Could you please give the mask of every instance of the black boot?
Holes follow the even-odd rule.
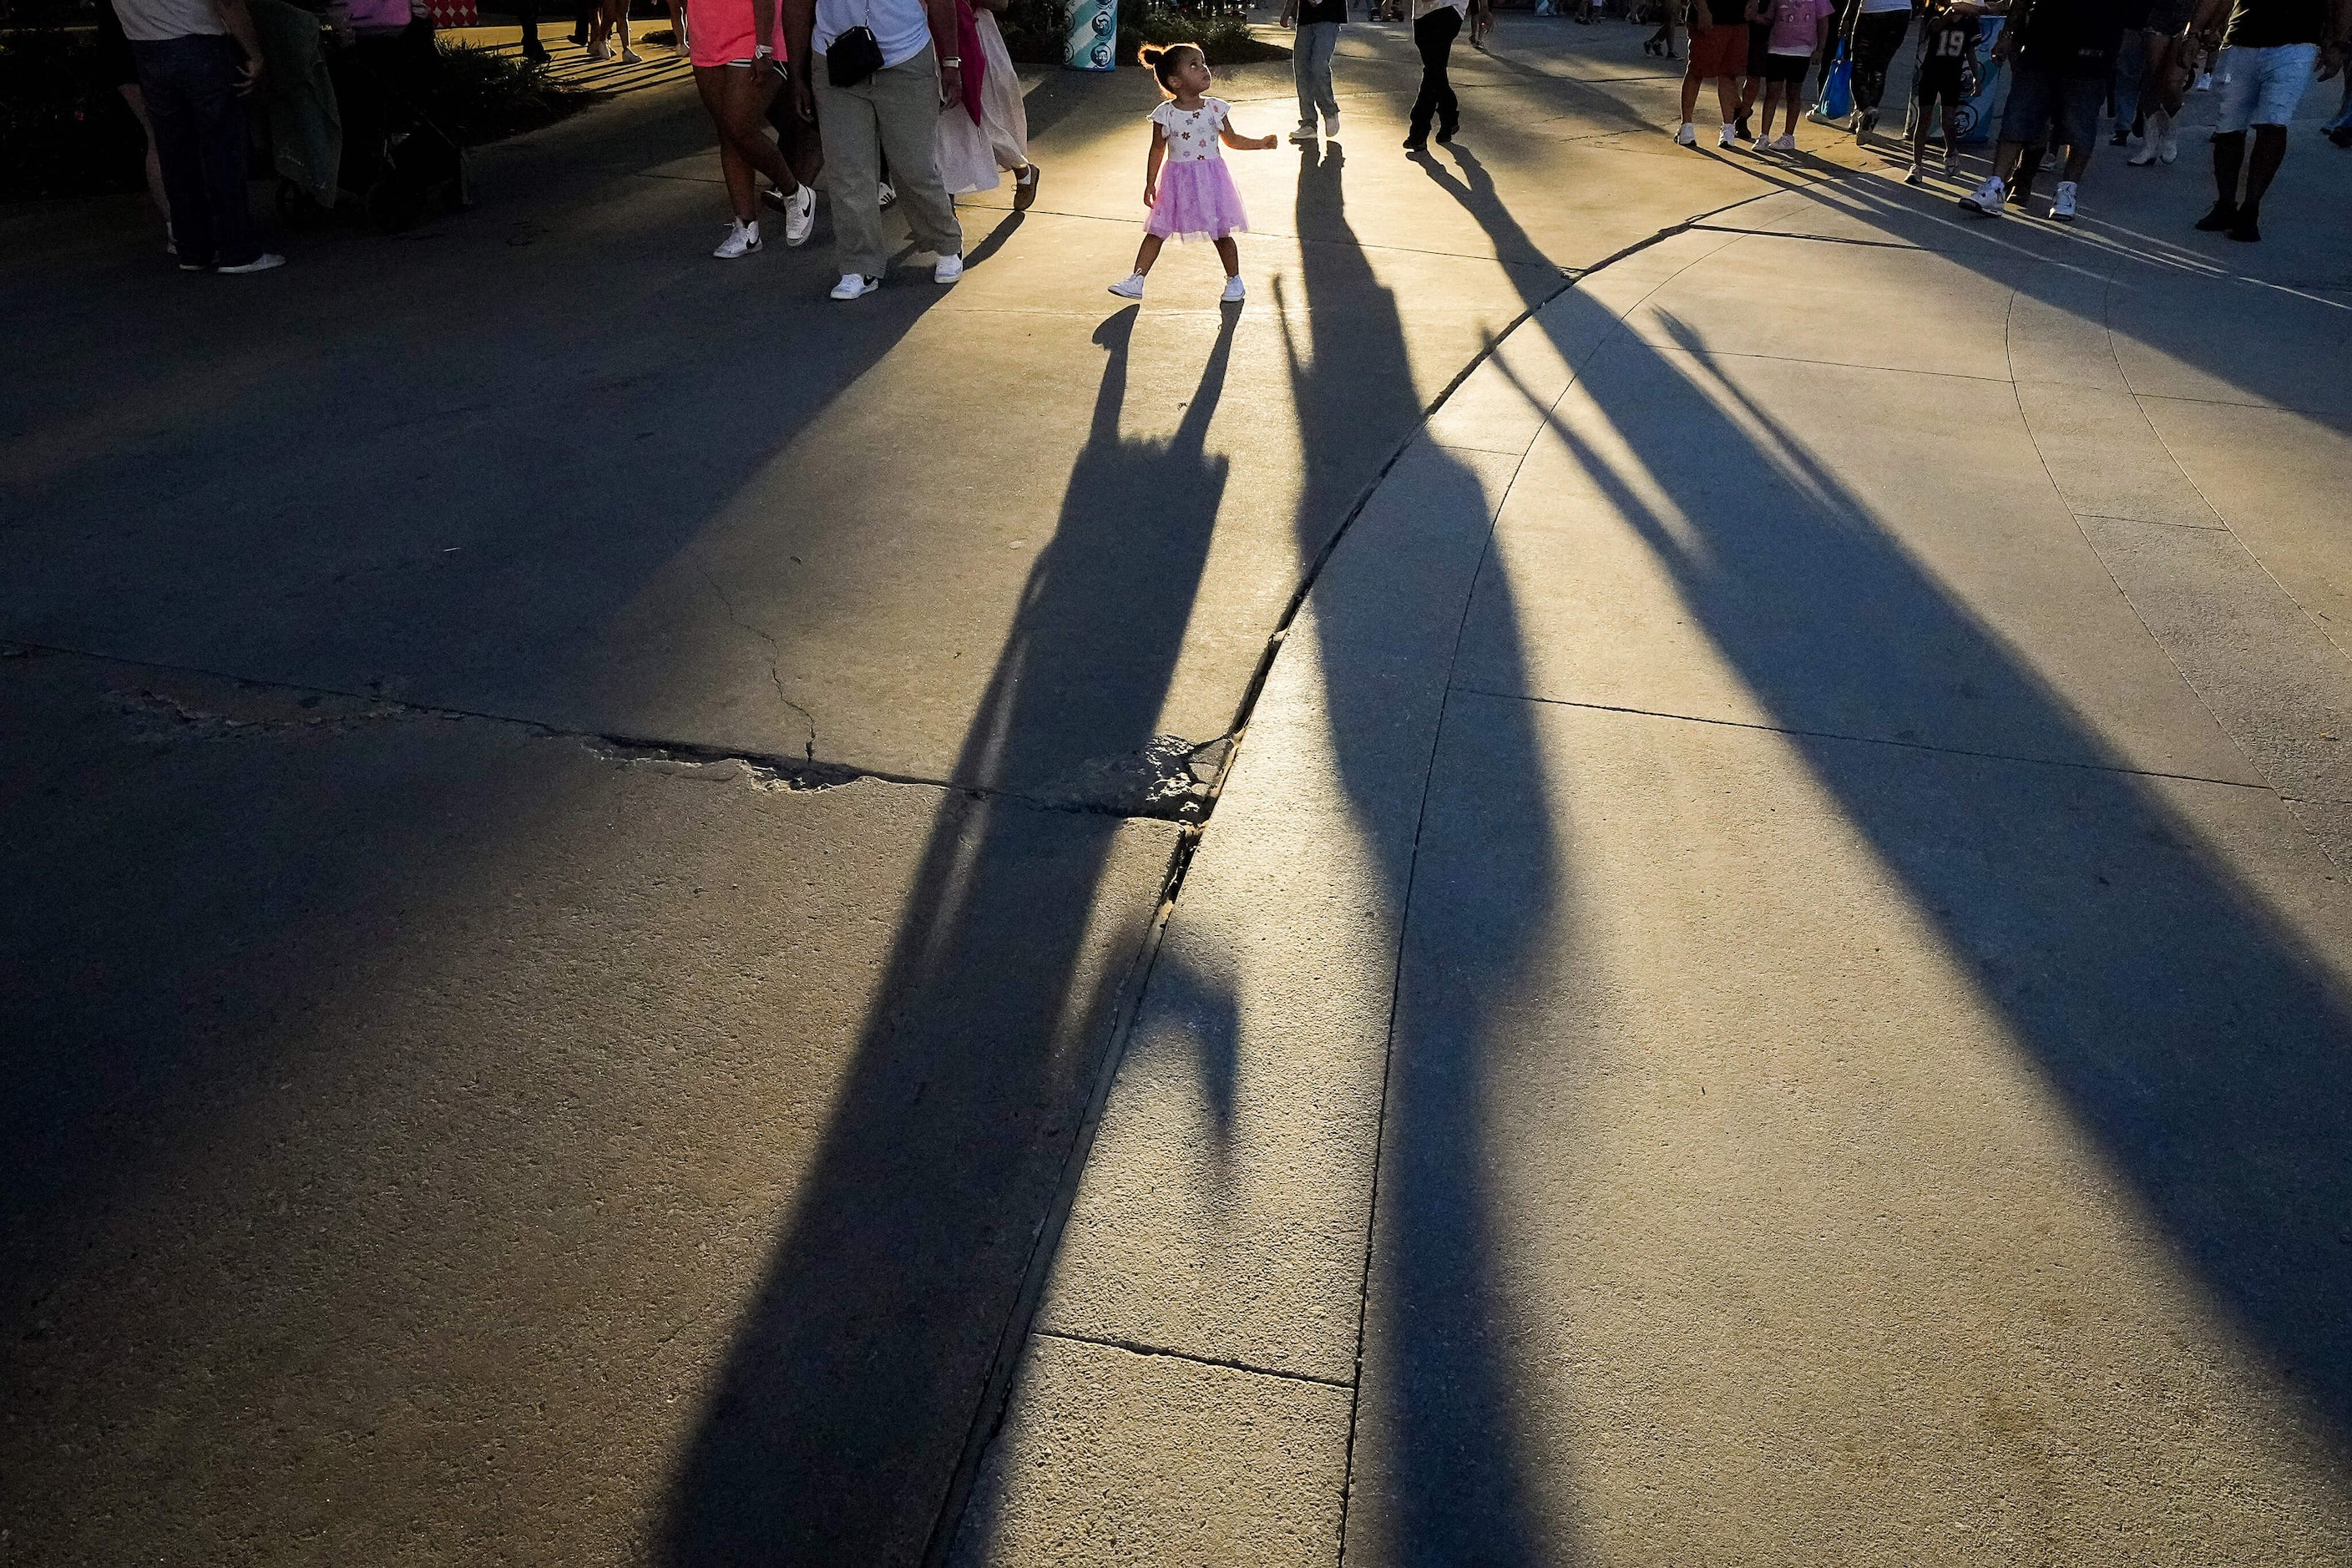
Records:
[[[2222,232],[2231,229],[2239,221],[2239,210],[2236,204],[2226,199],[2218,199],[2206,216],[2195,222],[2194,228],[2205,232]]]

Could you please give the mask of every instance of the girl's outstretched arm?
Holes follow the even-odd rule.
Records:
[[[1164,129],[1156,120],[1152,124],[1152,139],[1147,157],[1147,167],[1143,200],[1147,206],[1156,205],[1157,181],[1165,155],[1166,141]]]
[[[1220,122],[1220,136],[1224,144],[1237,150],[1267,150],[1275,148],[1278,144],[1276,136],[1271,134],[1258,138],[1243,137],[1237,134],[1229,121]]]

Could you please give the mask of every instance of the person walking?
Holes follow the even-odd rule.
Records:
[[[1868,136],[1877,122],[1888,70],[1907,35],[1912,11],[1912,0],[1853,0],[1843,31],[1853,63],[1852,86],[1853,107],[1850,128],[1858,139]]]
[[[798,180],[781,150],[766,134],[764,121],[782,79],[782,35],[776,0],[688,0],[692,72],[698,94],[719,136],[722,174],[732,217],[730,231],[712,254],[719,259],[736,259],[761,249],[758,177],[764,174],[782,195],[785,245],[797,246],[806,241],[814,224],[814,193]]]
[[[2344,68],[2352,33],[2351,0],[2201,0],[2193,26],[2196,34],[2210,44],[2218,37],[2221,50],[2217,74],[2225,79],[2211,141],[2216,204],[2194,226],[2243,242],[2260,241],[2260,205],[2286,154],[2288,125],[2311,81],[2329,79]],[[2249,126],[2253,136],[2251,161],[2247,155]],[[2227,4],[2227,26],[2221,23]]]
[[[1333,82],[1332,61],[1347,16],[1348,0],[1298,0],[1293,56],[1294,79],[1298,103],[1298,124],[1288,139],[1295,143],[1310,144],[1318,140],[1318,115],[1319,111],[1322,135],[1336,140],[1339,133],[1340,117]]]
[[[796,112],[818,125],[827,172],[840,278],[830,297],[847,302],[878,288],[887,258],[881,216],[881,162],[887,156],[898,207],[906,215],[916,243],[934,256],[933,281],[950,285],[962,275],[962,236],[937,165],[937,122],[942,107],[963,98],[953,0],[783,0],[789,67]]]
[[[2029,147],[2044,143],[2065,146],[2066,155],[2049,216],[2057,222],[2073,222],[2076,218],[2079,185],[2096,146],[2098,118],[2122,33],[2122,0],[2015,0],[2007,26],[1994,44],[1994,58],[2011,63],[2011,79],[1997,143],[1994,173],[1958,203],[1962,210],[1977,216],[1999,216],[2007,195],[2007,178],[2015,174]]]
[[[1799,151],[1793,135],[1803,106],[1803,85],[1812,59],[1836,13],[1835,0],[1776,0],[1769,22],[1759,25],[1767,28],[1768,47],[1759,75],[1765,85],[1762,131],[1755,151],[1790,154]],[[1776,141],[1770,133],[1777,108],[1784,117],[1784,130]]]
[[[1972,0],[1930,0],[1923,16],[1923,52],[1915,79],[1911,164],[1905,182],[1914,186],[1925,184],[1926,148],[1940,110],[1944,173],[1948,178],[1957,170],[1959,107],[1973,96],[1977,87],[1976,57],[1981,34],[1981,13]]]
[[[1042,174],[1029,154],[1025,105],[1019,79],[994,14],[1006,8],[1011,0],[972,0],[984,70],[981,94],[984,128],[998,164],[1014,176],[1013,210],[1024,211],[1034,205]]]
[[[1746,0],[1693,0],[1689,18],[1688,67],[1682,85],[1681,122],[1675,140],[1682,146],[1696,146],[1696,136],[1693,119],[1702,84],[1711,79],[1716,83],[1721,126],[1717,146],[1735,150],[1739,84],[1746,68],[1750,34],[1748,23],[1762,12],[1762,0],[1751,5]]]
[[[101,0],[96,16],[97,61],[105,79],[113,85],[140,129],[143,143],[143,170],[149,198],[165,223],[165,255],[177,256],[171,227],[169,202],[163,181],[162,167],[131,50],[114,8]]]
[[[173,242],[181,271],[240,275],[282,267],[285,258],[262,250],[249,208],[247,100],[263,75],[264,63],[246,0],[113,0],[115,14],[131,48],[167,196]]]
[[[1462,29],[1465,10],[1474,3],[1484,12],[1492,0],[1411,0],[1414,43],[1422,63],[1422,78],[1403,145],[1410,153],[1424,152],[1434,122],[1436,141],[1448,143],[1458,132],[1460,118],[1458,100],[1447,76],[1451,48]]]

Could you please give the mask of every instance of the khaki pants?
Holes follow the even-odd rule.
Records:
[[[917,246],[942,256],[961,255],[961,229],[937,169],[939,76],[935,52],[928,44],[919,55],[880,70],[856,87],[837,88],[829,83],[824,55],[813,57],[812,74],[824,156],[839,268],[843,273],[879,278],[887,260],[878,192],[881,158],[887,154],[898,207],[906,216]]]

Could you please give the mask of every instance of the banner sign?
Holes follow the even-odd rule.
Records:
[[[1117,62],[1117,0],[1072,0],[1066,38],[1066,65],[1070,69],[1108,71],[1115,68]]]

